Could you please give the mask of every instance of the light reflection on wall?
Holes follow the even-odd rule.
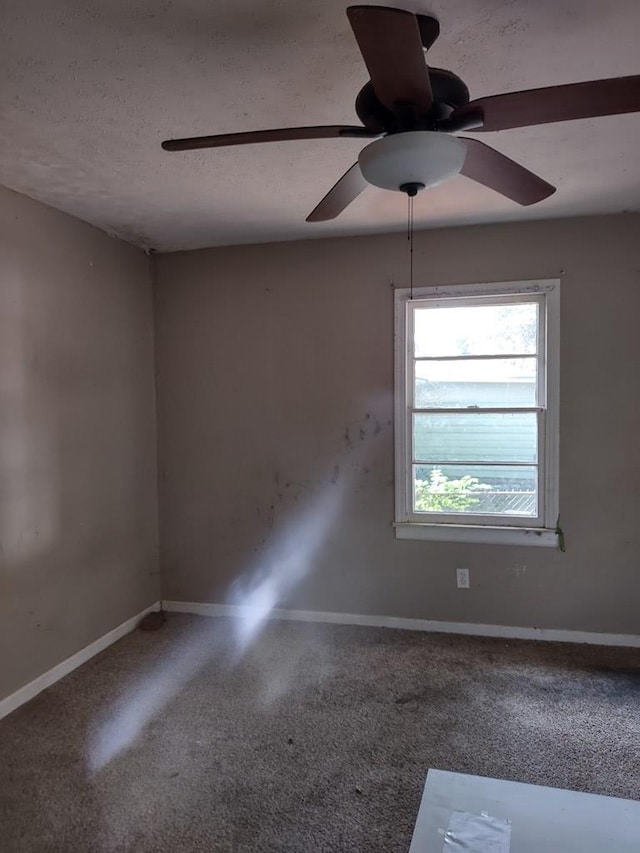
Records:
[[[348,424],[341,438],[342,448],[327,469],[332,472],[309,497],[306,504],[290,510],[275,529],[265,550],[232,585],[226,598],[236,614],[231,620],[231,631],[228,620],[204,619],[171,648],[169,654],[149,672],[141,676],[96,720],[89,733],[87,763],[90,772],[97,772],[133,744],[145,727],[200,671],[214,660],[219,670],[230,669],[238,664],[255,642],[273,611],[287,601],[298,586],[317,569],[321,562],[323,548],[332,538],[332,530],[344,508],[346,497],[359,482],[359,475],[370,470],[364,463],[375,450],[385,429],[391,426],[392,396],[387,392],[371,396],[366,402],[366,415],[356,423]],[[292,679],[322,677],[331,670],[331,662],[320,655],[322,665],[307,673],[295,650],[287,649],[286,656],[274,657],[269,649],[260,650],[262,688],[257,688],[256,699],[270,705],[283,695]]]
[[[260,562],[232,586],[227,602],[238,607],[230,639],[224,625],[213,621],[195,629],[171,655],[126,692],[108,711],[108,715],[96,724],[90,733],[87,762],[90,772],[96,772],[133,744],[149,721],[161,711],[197,673],[216,656],[221,667],[231,667],[237,663],[260,633],[274,608],[286,601],[287,597],[304,578],[314,571],[321,550],[342,505],[345,489],[341,484],[333,483],[323,487],[322,491],[301,511],[288,517],[284,526],[261,557]]]

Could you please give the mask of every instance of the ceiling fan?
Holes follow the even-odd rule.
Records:
[[[336,218],[369,184],[414,195],[420,190],[460,174],[494,190],[520,204],[529,205],[546,199],[556,188],[516,162],[478,140],[454,135],[461,131],[493,131],[577,119],[640,111],[640,75],[562,85],[486,97],[471,101],[466,84],[451,71],[426,66],[424,54],[439,36],[439,23],[436,18],[390,7],[358,5],[347,8],[347,15],[371,79],[359,92],[354,106],[362,126],[336,125],[277,129],[168,140],[161,145],[168,152],[263,142],[340,137],[379,138],[362,149],[357,162],[345,173],[309,215],[308,223]]]

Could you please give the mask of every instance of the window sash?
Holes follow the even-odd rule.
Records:
[[[545,518],[546,449],[545,445],[546,431],[546,410],[537,409],[537,458],[535,462],[496,462],[487,459],[468,461],[455,461],[451,460],[436,462],[417,460],[414,453],[414,440],[413,419],[411,415],[407,418],[408,424],[408,443],[409,455],[406,461],[406,507],[409,521],[428,523],[459,524],[475,525],[480,524],[504,525],[525,527],[542,526]],[[414,506],[414,483],[413,470],[416,465],[435,465],[439,467],[462,465],[469,467],[478,466],[498,467],[535,468],[537,473],[536,482],[536,491],[537,511],[536,515],[520,515],[501,513],[488,514],[469,512],[415,511]],[[509,411],[500,408],[500,412]],[[516,409],[510,411],[521,412]]]

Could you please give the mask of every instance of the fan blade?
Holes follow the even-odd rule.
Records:
[[[326,221],[337,217],[368,185],[361,172],[359,164],[357,161],[338,181],[305,220],[309,222]]]
[[[417,19],[421,37],[422,44],[424,49],[427,50],[435,43],[440,33],[440,26],[437,19],[429,15],[423,15],[417,14]]]
[[[368,70],[376,96],[388,109],[397,112],[399,107],[413,107],[417,115],[425,115],[429,110],[433,101],[428,71],[424,58],[421,32],[416,14],[402,10],[379,6],[352,6],[347,8],[347,15]]]
[[[169,151],[178,151],[257,143],[339,137],[378,137],[380,133],[371,131],[362,126],[331,125],[327,126],[302,127],[266,130],[167,140],[162,142],[162,149]]]
[[[460,174],[496,191],[522,205],[530,205],[545,199],[554,193],[556,188],[522,166],[494,149],[475,139],[464,139],[468,151]]]
[[[635,112],[640,111],[640,75],[556,86],[510,93],[477,99],[455,111],[445,125],[447,130],[465,130],[492,131],[564,121]]]

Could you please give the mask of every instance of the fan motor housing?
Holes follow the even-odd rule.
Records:
[[[365,127],[374,131],[390,133],[408,130],[427,129],[435,129],[440,121],[446,120],[454,110],[469,103],[470,95],[466,84],[454,73],[448,70],[429,67],[429,75],[433,96],[433,104],[427,115],[418,117],[411,108],[398,105],[398,110],[394,113],[378,100],[370,81],[365,85],[357,95],[355,106],[356,113]]]

